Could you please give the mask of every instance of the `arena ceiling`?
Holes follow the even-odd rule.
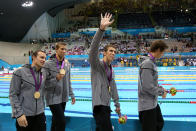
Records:
[[[37,19],[45,12],[47,11],[51,16],[54,16],[62,9],[70,7],[82,2],[88,1],[90,0],[30,0],[34,2],[34,6],[26,8],[22,7],[22,3],[25,1],[29,1],[27,0],[0,0],[0,41],[17,42],[18,42],[23,38],[26,33]]]
[[[0,41],[17,42],[19,42],[24,36],[33,24],[43,13],[47,11],[51,16],[55,16],[58,12],[65,8],[73,7],[76,4],[83,3],[81,2],[96,1],[112,1],[116,4],[115,0],[32,0],[34,3],[33,7],[29,8],[25,8],[21,6],[24,1],[31,1],[29,0],[0,0]],[[185,9],[187,8],[192,9],[190,8],[195,9],[196,7],[196,1],[194,0],[177,0],[177,2],[173,1],[173,4],[169,4],[170,0],[164,0],[165,1],[169,1],[164,3],[169,5],[166,5],[172,8],[176,8],[180,9],[181,5],[183,5]],[[155,0],[151,0],[150,3],[156,7],[160,6],[160,5],[164,4],[163,0]],[[146,2],[146,0],[145,0],[134,0],[132,1],[137,1],[139,6],[144,5],[140,3]],[[111,4],[108,4],[110,8],[113,7]],[[148,2],[146,6],[149,6]],[[119,1],[121,0],[116,0],[117,1],[121,2]],[[131,8],[133,7],[128,7]]]

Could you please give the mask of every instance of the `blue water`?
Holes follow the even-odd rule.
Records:
[[[164,88],[169,89],[172,87],[174,87],[184,92],[177,92],[177,95],[173,96],[168,94],[166,99],[159,98],[160,101],[179,102],[183,102],[196,101],[196,67],[159,67],[159,84],[163,86]],[[127,67],[122,68],[114,68],[115,73],[115,77],[118,89],[120,100],[137,100],[137,86],[138,72],[138,68],[125,68]],[[165,120],[186,121],[196,121],[196,104],[184,103],[162,103],[160,106]],[[91,99],[90,68],[72,68],[71,74],[72,86],[76,99]],[[92,117],[92,101],[76,101],[76,105],[73,105],[69,102],[66,107],[65,115],[69,116]],[[137,102],[120,102],[121,108],[122,113],[128,115],[128,119],[138,119]],[[11,75],[0,76],[0,97],[7,97],[9,92],[9,88],[11,77]],[[8,98],[0,98],[0,113],[11,113],[11,109],[10,104]],[[114,104],[112,101],[111,105],[112,111],[112,117],[117,118],[117,116],[114,111]],[[45,109],[46,115],[52,115],[48,108]]]

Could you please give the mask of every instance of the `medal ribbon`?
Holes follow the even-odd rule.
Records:
[[[41,86],[42,80],[42,73],[40,71],[40,77],[39,80],[40,78],[39,84],[39,86],[36,79],[35,74],[32,68],[30,68],[31,73],[35,82],[35,90],[38,91]]]
[[[63,69],[64,67],[64,62],[65,64],[64,59],[63,57],[63,61],[60,69]],[[57,61],[57,67],[59,71],[59,62],[56,56],[55,57]]]
[[[112,79],[112,66],[110,64],[110,73],[108,67],[104,61],[103,60],[104,65],[107,75],[107,76],[109,83],[110,86],[110,83]]]
[[[150,57],[153,61],[155,58],[150,52],[149,54]]]

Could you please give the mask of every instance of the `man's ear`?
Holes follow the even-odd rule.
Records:
[[[36,56],[32,56],[32,61],[35,60]]]
[[[106,56],[106,52],[104,50],[103,55],[104,56]]]

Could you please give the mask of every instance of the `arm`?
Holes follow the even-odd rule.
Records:
[[[75,98],[72,88],[71,83],[71,77],[70,68],[70,64],[69,66],[69,75],[68,80],[69,78],[68,82],[69,80],[69,95],[72,99]]]
[[[145,93],[146,92],[151,95],[155,96],[157,95],[162,96],[164,93],[164,88],[160,88],[155,85],[154,84],[153,72],[152,68],[141,68],[140,80],[142,85],[142,89]]]
[[[23,111],[22,107],[22,103],[21,103],[19,98],[21,91],[20,93],[22,80],[21,77],[20,70],[17,70],[17,71],[13,73],[12,79],[11,81],[9,93],[10,103],[12,107],[13,117],[17,118],[17,123],[18,121],[19,126],[24,127],[28,126],[28,121],[27,123],[26,117]]]
[[[117,114],[120,114],[120,106],[118,93],[116,83],[114,79],[114,86],[112,92],[112,97],[114,104],[116,108],[116,110],[115,110]],[[113,75],[114,76],[114,72]],[[114,78],[115,78],[116,77],[114,77]]]
[[[89,57],[89,61],[91,65],[92,68],[96,68],[99,63],[99,44],[103,36],[103,34],[106,28],[113,23],[114,20],[110,21],[112,17],[112,15],[108,13],[107,12],[103,18],[102,13],[101,16],[100,29],[97,31],[92,41],[90,49]]]
[[[112,98],[115,104],[116,109],[117,108],[120,108],[119,98],[117,89],[116,84],[114,81],[115,85],[113,88],[112,94]]]
[[[9,94],[10,103],[12,107],[13,117],[17,118],[23,115],[24,113],[22,107],[22,103],[21,103],[19,98],[21,91],[20,92],[21,88],[21,83],[22,81],[20,75],[21,77],[20,70],[16,70],[18,71],[14,72],[12,77],[10,85]],[[14,75],[15,74],[17,75]]]
[[[92,41],[89,54],[89,61],[91,65],[92,68],[96,67],[99,63],[100,62],[99,59],[99,44],[103,36],[104,31],[102,31],[99,29],[96,33]]]
[[[71,65],[69,65],[69,75],[68,80],[69,78],[68,82],[69,80],[69,96],[71,97],[72,101],[72,105],[75,104],[75,100],[76,102],[75,98],[71,84],[71,75],[70,71],[71,69]]]
[[[42,72],[45,79],[46,79],[45,84],[46,86],[44,87],[49,88],[54,88],[56,86],[57,82],[56,76],[52,76],[51,72],[52,73],[57,73],[53,71],[50,71],[50,68],[48,63],[45,63],[44,67],[42,68]]]

